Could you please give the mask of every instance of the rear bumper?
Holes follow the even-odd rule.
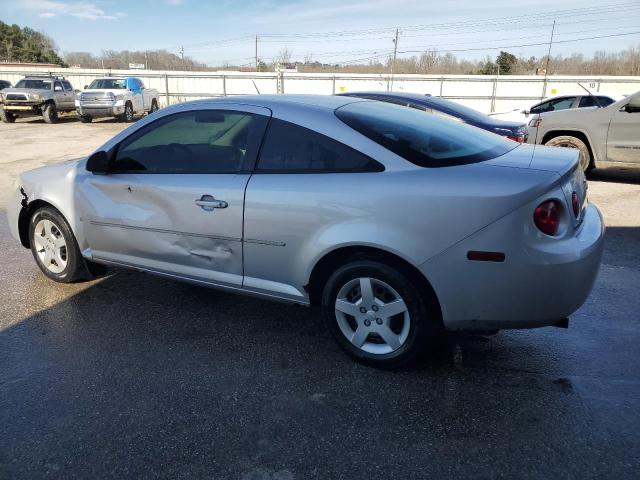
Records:
[[[596,206],[589,204],[583,221],[576,233],[566,238],[545,242],[523,242],[517,230],[519,215],[509,215],[426,262],[419,267],[431,282],[441,305],[444,326],[450,330],[468,330],[530,328],[552,325],[572,314],[584,303],[591,291],[599,269],[603,250],[605,228],[602,217]],[[507,257],[503,263],[469,261],[466,256],[469,250],[497,251],[504,251]]]

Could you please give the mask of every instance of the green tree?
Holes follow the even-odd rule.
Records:
[[[28,27],[21,28],[17,25],[8,25],[0,20],[0,59],[9,62],[50,63],[65,65],[64,61],[58,56],[56,46],[53,40],[45,34],[34,30]]]

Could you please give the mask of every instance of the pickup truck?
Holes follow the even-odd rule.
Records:
[[[75,108],[74,100],[75,92],[70,82],[61,77],[47,75],[38,77],[34,75],[23,78],[12,88],[4,88],[0,94],[0,119],[6,123],[13,123],[18,116],[42,116],[46,123],[55,123],[58,119],[58,113],[74,112]]]
[[[535,115],[528,124],[528,142],[538,144],[578,149],[580,153],[580,164],[585,171],[592,168],[603,166],[607,163],[614,163],[620,166],[640,166],[640,91],[604,108],[597,107],[546,112]]]
[[[129,122],[133,121],[135,115],[141,115],[145,113],[152,113],[158,110],[158,90],[146,88],[141,80],[135,77],[119,78],[105,77],[96,79],[89,85],[85,86],[85,90],[78,95],[75,102],[77,112],[82,122],[87,123],[91,122],[93,118],[104,117],[115,117],[122,121]]]

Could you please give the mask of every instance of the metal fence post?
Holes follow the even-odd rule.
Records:
[[[493,84],[493,88],[491,102],[490,113],[496,112],[495,111],[496,94],[497,90],[498,78],[497,75],[494,79]]]
[[[333,76],[332,81],[332,94],[335,94],[336,92],[336,78],[337,77]]]
[[[223,74],[222,76],[222,80],[223,96],[225,96],[227,95],[226,88],[226,75]]]
[[[440,79],[440,83],[439,96],[442,97],[443,91],[443,85],[445,80],[444,77],[441,77]]]
[[[168,75],[166,72],[164,76],[165,78],[165,88],[166,106],[169,106],[170,102],[169,95],[169,90]]]

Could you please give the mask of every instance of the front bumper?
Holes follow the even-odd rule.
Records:
[[[20,242],[19,225],[19,216],[22,209],[22,201],[24,198],[20,190],[20,186],[17,181],[14,185],[8,201],[6,211],[9,230],[13,238]]]
[[[522,235],[531,236],[531,232],[518,233],[519,215],[509,215],[459,243],[421,265],[420,269],[431,282],[440,303],[445,327],[450,330],[487,330],[538,327],[552,325],[572,314],[584,303],[591,291],[599,269],[603,250],[605,226],[599,210],[594,205],[588,204],[582,223],[573,234],[560,239],[528,243],[522,240]],[[471,261],[466,258],[469,250],[502,251],[507,255],[504,263]]]
[[[22,116],[40,115],[42,111],[41,108],[42,102],[23,102],[19,103],[4,103],[0,104],[0,108],[15,115]]]
[[[106,117],[115,117],[123,114],[125,109],[124,105],[120,105],[121,102],[118,102],[112,105],[90,105],[76,104],[76,109],[78,114],[82,116],[86,115],[93,118]]]

